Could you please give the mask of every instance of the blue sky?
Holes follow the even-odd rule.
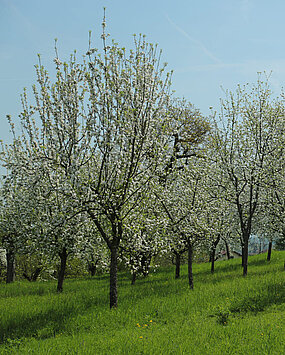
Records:
[[[0,139],[7,143],[11,138],[5,114],[11,114],[16,121],[21,108],[20,97],[23,87],[30,88],[35,81],[34,65],[37,61],[37,53],[41,53],[43,64],[52,71],[54,54],[54,38],[58,38],[58,46],[61,59],[66,60],[71,52],[76,48],[79,56],[85,53],[88,47],[88,32],[92,29],[95,46],[100,47],[100,26],[105,5],[107,16],[107,30],[120,45],[128,47],[132,46],[132,34],[145,33],[149,42],[157,43],[163,51],[163,61],[168,62],[168,69],[174,70],[173,87],[177,96],[184,97],[193,103],[205,116],[209,114],[209,107],[213,106],[215,110],[219,110],[219,99],[224,96],[221,88],[234,89],[238,83],[254,82],[257,77],[257,72],[272,71],[271,79],[272,89],[279,93],[285,82],[285,23],[284,19],[285,9],[285,0],[146,0],[142,1],[130,0],[51,0],[47,1],[35,0],[0,0]]]

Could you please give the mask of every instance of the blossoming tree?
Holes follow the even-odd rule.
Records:
[[[282,128],[284,113],[284,107],[279,99],[273,100],[269,87],[268,81],[263,82],[260,78],[255,85],[236,88],[236,93],[228,93],[227,98],[223,101],[220,116],[220,121],[216,121],[216,128],[212,138],[220,166],[220,175],[224,176],[224,187],[226,195],[235,208],[239,221],[239,226],[243,256],[243,276],[247,275],[248,255],[248,245],[253,226],[254,220],[261,202],[262,192],[271,176],[272,157],[279,149],[279,133]]]
[[[134,37],[134,49],[129,52],[113,42],[108,45],[103,21],[103,48],[102,53],[90,47],[81,64],[77,62],[75,54],[71,55],[69,63],[62,63],[56,53],[56,78],[54,84],[40,61],[36,68],[38,86],[34,86],[35,105],[29,105],[26,91],[22,96],[23,110],[20,116],[23,133],[21,143],[28,154],[18,154],[17,164],[19,169],[29,170],[29,175],[33,171],[40,171],[56,201],[69,201],[69,220],[82,213],[86,213],[97,228],[111,253],[110,272],[110,307],[117,307],[117,263],[119,246],[124,235],[123,231],[129,214],[142,203],[142,195],[149,187],[163,159],[167,141],[164,134],[168,121],[168,110],[171,73],[165,73],[165,65],[160,64],[160,52],[157,47],[146,42],[144,36]]]

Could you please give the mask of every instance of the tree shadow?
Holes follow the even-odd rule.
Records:
[[[260,290],[255,290],[254,294],[245,297],[237,300],[231,305],[230,310],[233,313],[246,313],[250,312],[257,313],[265,311],[269,307],[273,305],[279,305],[285,303],[285,289],[284,285],[280,284],[271,283],[266,285],[264,289]]]
[[[248,262],[249,267],[252,266],[256,266],[267,265],[271,262],[266,260],[268,259],[266,257],[265,255],[264,259],[259,259],[249,260],[249,264]]]
[[[17,339],[25,337],[29,338],[33,337],[41,339],[44,338],[54,337],[59,333],[63,333],[66,329],[67,320],[79,314],[84,314],[88,312],[91,307],[97,306],[102,308],[108,305],[107,297],[102,297],[102,295],[90,295],[90,297],[84,297],[84,295],[80,295],[74,302],[61,302],[60,306],[52,304],[46,309],[39,309],[38,312],[31,315],[27,314],[18,318],[11,318],[4,324],[2,324],[0,331],[0,344],[3,344],[12,339]],[[77,307],[79,303],[81,307]],[[58,296],[61,297],[60,293]]]

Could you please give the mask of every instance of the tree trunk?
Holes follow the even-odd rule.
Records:
[[[110,309],[115,308],[117,308],[118,304],[117,284],[117,268],[118,268],[117,264],[118,254],[118,249],[117,245],[111,247],[111,255],[110,274]]]
[[[245,253],[245,248],[243,243],[241,247],[242,249],[242,267],[244,267],[244,263]]]
[[[136,272],[135,270],[132,274],[132,278],[131,285],[134,285],[136,280]]]
[[[38,278],[40,274],[43,269],[43,267],[38,267],[33,273],[31,280],[33,282],[37,281]]]
[[[7,284],[13,282],[15,277],[15,256],[13,251],[9,251],[7,248],[6,253],[7,269],[6,278],[6,282]]]
[[[88,260],[88,269],[90,273],[91,276],[94,277],[96,273],[97,267],[97,265],[99,260],[98,257],[95,261],[94,256],[95,255],[91,254],[91,259],[90,263]]]
[[[211,271],[212,275],[214,273],[215,263],[215,258],[217,245],[218,245],[220,240],[220,236],[218,236],[216,240],[213,241],[211,251]]]
[[[89,267],[90,274],[93,278],[96,274],[96,264],[92,263],[91,264]]]
[[[243,276],[247,276],[248,262],[248,242],[249,238],[247,237],[246,236],[243,248]]]
[[[63,284],[65,273],[67,258],[67,252],[66,248],[63,248],[61,253],[59,253],[60,259],[60,267],[58,275],[57,293],[58,292],[62,292],[63,290]]]
[[[212,275],[214,273],[215,263],[215,256],[216,248],[213,248],[211,252],[211,271]]]
[[[226,248],[227,259],[229,260],[231,258],[229,246],[226,240],[225,242],[224,240]]]
[[[268,247],[267,257],[267,261],[270,261],[271,260],[272,246],[272,241],[270,241]]]
[[[194,288],[193,279],[193,273],[192,269],[193,259],[193,247],[191,243],[188,243],[188,278],[190,290]]]
[[[91,262],[88,261],[88,270],[90,274],[92,277],[95,276],[96,272],[97,265],[97,261],[96,263],[93,257],[92,258]]]
[[[181,253],[177,252],[175,252],[175,266],[176,264],[175,273],[175,279],[181,278],[180,277],[180,273],[181,257]]]
[[[40,272],[41,272],[43,268],[41,267],[37,267],[34,272],[31,273],[31,276],[30,276],[25,272],[23,273],[23,277],[29,281],[31,282],[35,282],[40,274]]]
[[[24,278],[31,282],[31,278],[28,274],[24,272],[23,275]]]

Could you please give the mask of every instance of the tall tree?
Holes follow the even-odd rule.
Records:
[[[68,63],[62,63],[56,53],[56,79],[54,84],[40,61],[36,69],[38,86],[34,86],[35,105],[29,105],[26,91],[22,96],[23,110],[20,116],[23,133],[20,141],[26,154],[22,155],[19,148],[16,161],[18,169],[23,169],[29,174],[39,170],[47,183],[51,192],[59,200],[68,200],[71,207],[70,216],[86,212],[110,250],[111,257],[110,268],[110,308],[117,307],[117,267],[119,246],[124,235],[123,231],[129,214],[142,203],[144,191],[147,191],[163,160],[167,144],[164,133],[168,124],[168,113],[171,73],[165,73],[165,65],[160,64],[160,52],[155,45],[147,43],[143,36],[134,37],[134,49],[129,52],[124,48],[120,48],[115,42],[107,43],[104,20],[103,25],[103,49],[101,55],[97,49],[90,48],[81,65],[73,54]]]
[[[217,159],[220,166],[220,174],[224,175],[225,181],[224,187],[227,197],[235,207],[239,220],[239,225],[243,255],[243,275],[246,276],[248,267],[248,245],[253,226],[254,220],[257,213],[261,194],[270,176],[271,171],[272,155],[278,152],[279,147],[278,142],[278,135],[283,121],[284,113],[284,107],[281,101],[277,99],[273,100],[269,87],[268,81],[263,82],[260,78],[255,85],[242,87],[238,87],[235,94],[229,92],[226,98],[222,103],[221,113],[219,114],[220,121],[216,120],[216,127],[213,136],[213,142],[216,152]]]

